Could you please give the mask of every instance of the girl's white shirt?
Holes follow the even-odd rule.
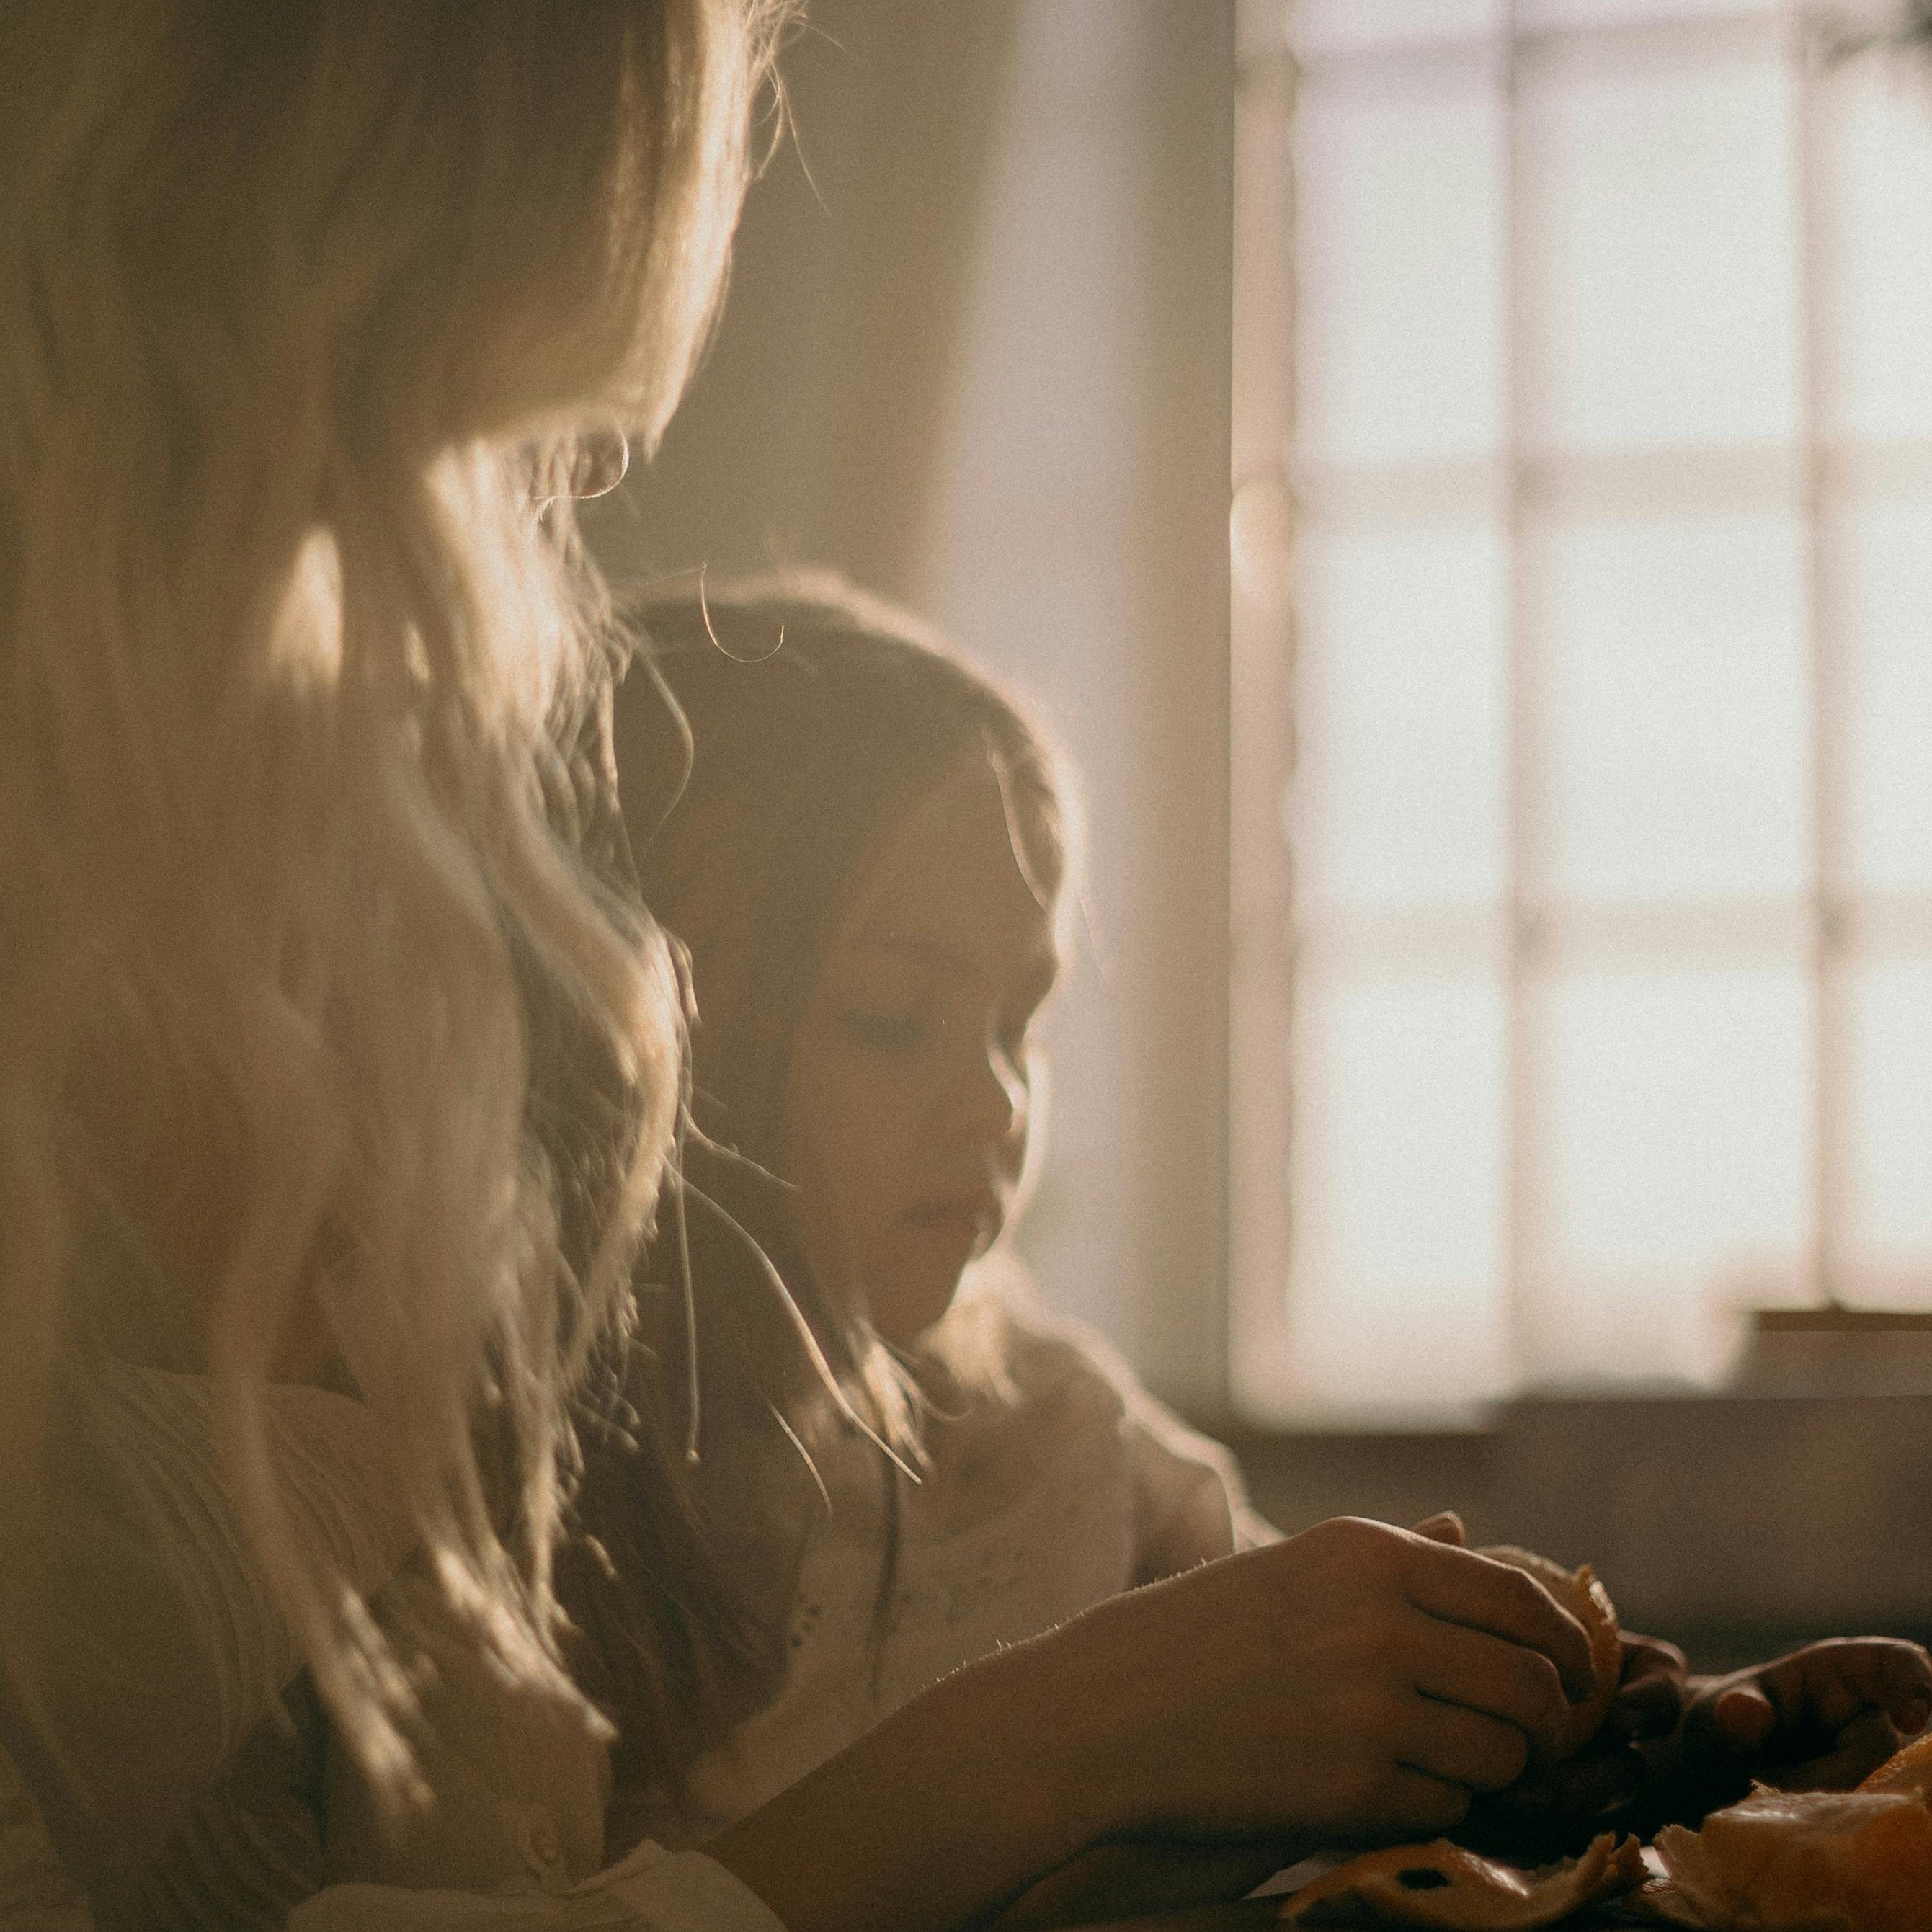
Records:
[[[549,1932],[619,1924],[640,1932],[783,1932],[766,1907],[693,1847],[760,1807],[952,1670],[1052,1627],[1128,1588],[1274,1538],[1276,1533],[1247,1508],[1230,1456],[1154,1400],[1102,1341],[1078,1326],[1017,1311],[992,1295],[962,1313],[998,1356],[1007,1388],[930,1426],[931,1468],[920,1484],[901,1486],[898,1557],[884,1612],[880,1604],[884,1493],[879,1451],[854,1432],[819,1454],[826,1505],[808,1533],[793,1597],[787,1675],[772,1702],[691,1768],[681,1786],[618,1793],[605,1818],[575,1815],[554,1797],[571,1780],[538,1771],[520,1780],[526,1792],[547,1794],[550,1809],[526,1804],[512,1826],[530,1874],[496,1892],[424,1888],[479,1820],[454,1816],[442,1845],[428,1844],[416,1872],[392,1861],[383,1885],[338,1885],[297,1910],[289,1932],[482,1932],[493,1926]],[[608,1849],[636,1848],[601,1874],[580,1876],[562,1848],[608,1827]],[[499,1805],[485,1828],[500,1834],[506,1815]]]
[[[934,1419],[928,1430],[932,1466],[917,1485],[901,1481],[899,1539],[890,1593],[880,1605],[883,1490],[878,1452],[854,1433],[819,1458],[827,1504],[808,1535],[790,1610],[788,1672],[776,1698],[688,1771],[682,1789],[619,1795],[611,1816],[611,1842],[697,1845],[756,1809],[956,1668],[1047,1630],[1126,1589],[1272,1538],[1276,1533],[1247,1509],[1231,1456],[1151,1397],[1119,1358],[1091,1331],[1001,1303],[965,1313],[992,1323],[1011,1400],[976,1399],[957,1420]]]

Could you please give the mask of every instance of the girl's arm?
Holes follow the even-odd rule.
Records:
[[[1566,1684],[1580,1694],[1590,1678],[1582,1630],[1530,1579],[1480,1556],[1381,1525],[1340,1519],[1294,1538],[1112,1600],[1054,1631],[958,1672],[706,1848],[796,1932],[931,1932],[970,1922],[1092,1843],[1140,1836],[1267,1844],[1282,1863],[1319,1844],[1440,1832],[1461,1818],[1473,1790],[1499,1789],[1524,1768],[1532,1738],[1552,1737],[1566,1711]]]
[[[1126,1389],[1124,1427],[1135,1489],[1136,1585],[1175,1576],[1206,1562],[1279,1540],[1282,1534],[1251,1508],[1235,1460],[1225,1447],[1192,1428],[1136,1384]]]
[[[1089,1845],[1136,1837],[1262,1846],[1279,1864],[1322,1844],[1439,1832],[1462,1816],[1472,1790],[1498,1789],[1521,1772],[1533,1738],[1552,1738],[1567,1712],[1565,1684],[1580,1693],[1591,1677],[1584,1634],[1529,1576],[1480,1556],[1380,1524],[1346,1519],[1115,1599],[1052,1632],[958,1671],[706,1848],[710,1858],[631,1861],[582,1886],[485,1898],[349,1885],[322,1893],[295,1914],[290,1932],[512,1932],[620,1924],[638,1932],[772,1932],[772,1918],[788,1932],[944,1932],[983,1918]]]

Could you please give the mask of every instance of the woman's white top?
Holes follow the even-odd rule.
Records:
[[[301,1925],[401,1924],[429,1932],[452,1911],[464,1926],[536,1920],[546,1928],[624,1924],[646,1932],[776,1932],[770,1911],[712,1860],[646,1848],[582,1886],[549,1853],[565,1821],[530,1819],[528,1874],[500,1899],[389,1892],[390,1910],[364,1917],[362,1886],[322,1891],[322,1733],[293,1640],[254,1564],[219,1471],[208,1380],[98,1357],[63,1390],[57,1417],[47,1562],[29,1665],[43,1701],[43,1721],[95,1809],[74,1831],[105,1850],[86,1898],[63,1867],[38,1801],[13,1757],[0,1748],[0,1927],[4,1932],[241,1931],[283,1926],[302,1900]],[[410,1550],[411,1531],[388,1483],[389,1461],[374,1418],[361,1402],[322,1389],[278,1384],[270,1391],[272,1454],[298,1533],[368,1593],[392,1577]],[[59,1781],[46,1766],[48,1802],[58,1803]]]
[[[952,1669],[1058,1623],[1123,1590],[1271,1535],[1244,1508],[1228,1456],[1153,1401],[1097,1340],[1070,1326],[1009,1316],[1004,1350],[1012,1400],[981,1402],[933,1427],[931,1474],[903,1492],[897,1564],[881,1614],[878,1452],[855,1436],[820,1460],[829,1502],[804,1547],[790,1622],[790,1665],[774,1701],[694,1767],[682,1788],[619,1795],[608,1842],[629,1855],[593,1874],[572,1848],[606,1843],[595,1778],[556,1774],[536,1756],[508,1750],[484,1824],[523,1868],[490,1893],[320,1881],[315,1730],[275,1720],[300,1660],[244,1546],[217,1474],[208,1386],[201,1378],[112,1364],[91,1426],[135,1454],[82,1457],[62,1505],[56,1596],[70,1618],[43,1657],[56,1733],[102,1796],[101,1828],[123,1834],[131,1852],[100,1924],[186,1928],[290,1926],[291,1932],[449,1932],[625,1926],[640,1932],[783,1932],[769,1910],[724,1869],[690,1847],[766,1801]],[[275,1390],[276,1456],[304,1523],[364,1589],[376,1589],[407,1554],[407,1526],[386,1489],[382,1448],[362,1405],[324,1390]],[[0,1753],[0,1928],[80,1932],[90,1924],[13,1764]]]
[[[43,1805],[69,1808],[71,1840],[91,1848],[86,1885],[103,1926],[278,1925],[320,1870],[316,1814],[303,1798],[317,1726],[301,1724],[301,1661],[293,1637],[255,1566],[220,1472],[211,1382],[94,1352],[61,1378],[51,1420],[46,1523],[21,1676],[40,1704],[10,1738],[21,1762],[0,1754],[0,1901],[53,1911],[58,1864],[21,1771],[33,1773]],[[269,1456],[297,1534],[364,1591],[378,1586],[408,1553],[410,1532],[388,1483],[388,1460],[373,1418],[362,1404],[325,1389],[277,1384],[268,1395]],[[51,1738],[62,1762],[38,1748]]]

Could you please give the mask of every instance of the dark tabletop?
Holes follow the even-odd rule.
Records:
[[[1069,1932],[1253,1932],[1253,1929],[1275,1924],[1282,1900],[1276,1898],[1101,1922],[1069,1929]],[[1592,1908],[1564,1918],[1552,1932],[1563,1932],[1565,1928],[1582,1932],[1584,1928],[1628,1928],[1644,1922],[1628,1915]]]

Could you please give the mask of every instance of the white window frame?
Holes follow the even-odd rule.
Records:
[[[1534,1250],[1540,1068],[1528,1003],[1537,959],[1551,946],[1636,946],[1688,960],[1754,940],[1748,908],[1560,910],[1538,895],[1534,860],[1546,806],[1536,783],[1545,724],[1524,526],[1541,501],[1675,493],[1703,500],[1795,502],[1802,529],[1802,621],[1809,673],[1810,890],[1798,911],[1815,1020],[1805,1294],[1820,1306],[1864,1296],[1840,1246],[1851,1101],[1847,970],[1870,945],[1932,956],[1932,896],[1876,896],[1856,889],[1846,866],[1846,668],[1833,510],[1879,466],[1932,495],[1932,445],[1854,447],[1828,434],[1824,401],[1831,318],[1822,312],[1828,219],[1820,198],[1816,18],[1801,4],[1624,25],[1526,28],[1513,4],[1493,40],[1336,52],[1298,65],[1282,27],[1288,10],[1243,0],[1236,128],[1232,764],[1231,1210],[1230,1383],[1235,1410],[1257,1424],[1308,1423],[1310,1415],[1284,1396],[1278,1366],[1288,1350],[1290,1046],[1298,949],[1339,940],[1298,910],[1280,805],[1293,771],[1294,626],[1286,566],[1297,518],[1387,514],[1414,501],[1486,501],[1506,533],[1509,885],[1504,925],[1508,1025],[1504,1294],[1512,1332],[1520,1337],[1538,1318],[1524,1258]],[[1793,80],[1792,145],[1800,352],[1798,434],[1790,446],[1730,452],[1685,448],[1616,456],[1540,451],[1526,440],[1520,394],[1528,304],[1520,184],[1532,162],[1518,104],[1520,77],[1538,60],[1640,53],[1720,60],[1771,34],[1783,38]],[[1292,468],[1294,182],[1290,136],[1298,91],[1310,86],[1381,87],[1401,67],[1473,59],[1491,62],[1504,110],[1504,436],[1496,461],[1352,469]],[[1394,928],[1352,935],[1370,946],[1404,939]],[[1358,1395],[1335,1418],[1373,1409]]]

